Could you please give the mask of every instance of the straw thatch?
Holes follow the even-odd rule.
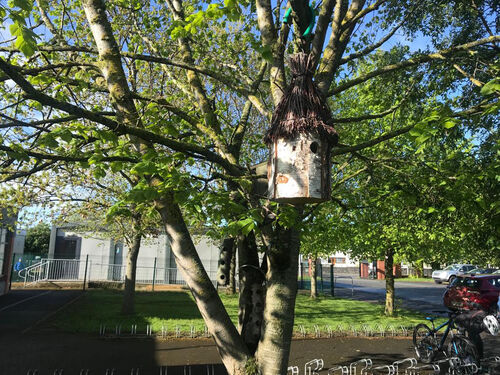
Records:
[[[271,126],[265,136],[264,140],[266,144],[272,144],[277,138],[291,139],[300,133],[318,133],[320,137],[326,138],[331,146],[337,145],[338,139],[338,135],[333,126],[331,114],[325,100],[317,88],[312,78],[314,73],[312,67],[312,60],[308,54],[301,53],[290,56],[289,64],[292,75],[292,80],[290,85],[274,111],[271,122]]]

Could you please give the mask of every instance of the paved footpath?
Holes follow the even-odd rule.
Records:
[[[82,295],[82,291],[78,290],[26,290],[12,290],[7,294],[0,297],[0,335],[10,333],[22,333],[27,332],[38,324],[48,318],[68,304],[72,302]]]

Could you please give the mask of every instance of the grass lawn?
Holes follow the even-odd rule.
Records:
[[[404,277],[402,278],[396,278],[395,281],[408,282],[428,282],[432,283],[435,281],[431,278],[417,277]]]
[[[203,331],[204,323],[190,294],[183,291],[151,292],[136,292],[136,313],[129,316],[120,315],[120,311],[122,296],[120,291],[98,290],[90,290],[79,300],[55,316],[49,324],[67,332],[97,333],[101,324],[106,325],[108,332],[113,331],[116,325],[121,325],[124,333],[129,332],[132,324],[137,324],[137,332],[145,332],[146,325],[152,325],[154,333],[160,331],[163,325],[171,333],[177,326],[184,332],[189,332],[191,326],[195,326],[197,331]],[[405,310],[399,310],[397,316],[392,318],[385,317],[383,313],[384,307],[380,305],[344,299],[323,297],[313,300],[304,295],[297,295],[295,326],[303,325],[309,333],[313,330],[314,325],[318,325],[323,329],[328,324],[334,329],[340,325],[346,328],[353,326],[360,330],[364,325],[374,328],[380,326],[409,327],[425,320],[421,313]],[[220,295],[233,321],[237,323],[237,316],[238,296]]]

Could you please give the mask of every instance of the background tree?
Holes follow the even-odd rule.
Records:
[[[43,257],[47,257],[49,248],[50,237],[51,229],[50,225],[46,223],[38,223],[36,226],[28,228],[26,232],[24,251],[26,253],[37,255]]]

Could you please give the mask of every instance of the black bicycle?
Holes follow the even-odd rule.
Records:
[[[448,312],[448,320],[437,327],[434,323],[435,318],[429,317],[425,318],[432,323],[432,328],[425,324],[421,323],[414,328],[413,335],[413,342],[418,359],[424,363],[430,363],[434,361],[440,352],[451,358],[458,358],[466,365],[475,365],[479,367],[480,361],[480,357],[477,349],[473,342],[465,336],[465,332],[458,331],[455,325],[455,319],[458,314],[453,312]],[[446,341],[451,331],[451,338],[446,346]],[[439,333],[444,327],[445,329],[442,335]],[[457,330],[455,333],[451,330]]]

